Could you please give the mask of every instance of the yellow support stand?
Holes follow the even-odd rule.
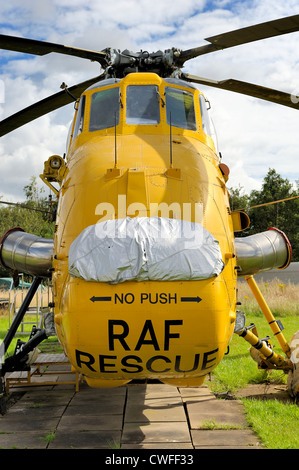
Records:
[[[286,360],[280,355],[276,353],[268,346],[266,342],[259,339],[250,329],[245,327],[240,331],[235,333],[241,336],[250,344],[256,349],[258,350],[261,358],[268,368],[272,368],[284,370],[286,372],[287,372],[293,369],[292,364],[290,360]]]
[[[283,351],[289,359],[291,355],[291,351],[289,346],[283,334],[282,333],[280,328],[272,313],[265,300],[252,275],[245,278],[263,313],[267,321],[278,341]]]

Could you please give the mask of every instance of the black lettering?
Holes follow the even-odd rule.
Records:
[[[168,363],[172,362],[171,361],[170,359],[165,356],[159,355],[158,355],[151,358],[147,361],[146,366],[147,370],[153,373],[164,373],[170,371],[170,368],[167,368],[163,370],[159,370],[159,371],[153,369],[152,366],[153,362],[157,360],[163,360]]]
[[[130,360],[134,360],[139,363],[143,362],[141,361],[143,360],[139,357],[134,355],[130,355],[124,357],[121,362],[122,365],[129,368],[133,368],[136,370],[130,370],[123,368],[122,371],[128,373],[136,373],[141,372],[143,371],[143,367],[137,364],[133,364],[128,362]]]
[[[75,351],[76,359],[77,364],[80,369],[82,366],[82,364],[88,367],[91,371],[96,372],[96,371],[92,366],[93,363],[94,365],[95,360],[93,356],[90,354],[76,349]],[[82,360],[81,356],[84,356],[89,359],[87,360]]]
[[[155,350],[160,350],[157,340],[154,330],[151,320],[146,320],[142,331],[139,339],[136,346],[135,350],[140,350],[141,346],[145,344],[149,344],[153,345]],[[151,339],[149,339],[145,340],[145,335],[149,332]]]
[[[141,304],[145,303],[147,301],[152,304],[161,303],[159,304],[164,304],[171,303],[173,300],[175,304],[176,302],[177,304],[177,294],[172,295],[168,293],[144,293],[144,292],[140,294],[140,300]]]
[[[152,300],[152,295],[150,292],[149,297],[149,302],[152,304],[156,304],[158,301],[158,295],[156,292],[155,296],[155,300]],[[154,298],[154,295],[153,296]]]
[[[177,303],[177,294],[174,294],[174,296],[171,296],[169,293],[169,300],[168,298],[170,304],[172,299],[173,301],[174,299],[174,303]]]
[[[125,302],[129,304],[133,303],[135,299],[134,294],[130,293],[127,293],[125,296]]]
[[[117,294],[115,294],[114,299],[114,303],[120,302],[122,305],[125,301],[125,303],[130,304],[134,302],[135,298],[134,294],[130,293],[125,294],[124,296],[123,292],[120,296]]]
[[[192,368],[188,370],[181,370],[180,367],[181,359],[181,355],[176,356],[175,365],[175,371],[177,372],[184,373],[191,372],[195,371],[198,367],[199,363],[200,354],[195,354],[193,368]]]
[[[216,360],[216,358],[208,359],[208,355],[209,356],[217,352],[218,351],[218,347],[217,349],[211,351],[205,352],[203,358],[203,362],[201,370],[205,370],[212,367],[212,365],[207,366],[207,364]]]
[[[114,340],[117,339],[119,340],[125,350],[130,350],[129,346],[127,344],[124,339],[128,334],[129,332],[129,327],[127,323],[125,321],[121,320],[109,320],[108,323],[109,346],[109,350],[114,351]],[[122,333],[114,333],[114,326],[117,326],[116,325],[124,327]]]
[[[169,350],[169,342],[170,338],[179,338],[180,334],[178,333],[170,333],[170,326],[173,325],[182,325],[184,321],[180,320],[165,320],[165,329],[164,346],[164,350]]]
[[[117,301],[118,301],[123,304],[124,297],[122,293],[120,298],[118,294],[115,294],[114,302],[116,305]]]
[[[106,370],[106,367],[115,367],[115,364],[111,363],[105,363],[105,360],[108,359],[117,359],[117,356],[101,355],[99,355],[99,360],[100,372],[109,373],[116,373],[117,371]]]

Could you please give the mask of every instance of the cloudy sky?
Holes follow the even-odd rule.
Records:
[[[298,0],[170,0],[44,0],[11,0],[0,4],[0,33],[25,37],[95,50],[111,48],[152,51],[174,47],[187,49],[205,44],[204,38],[221,33],[299,13]],[[229,185],[235,187],[242,186],[246,192],[259,188],[269,168],[275,168],[279,174],[293,182],[299,179],[298,111],[230,92],[201,87],[212,106],[212,114],[218,137],[218,144],[224,161],[231,169]],[[299,95],[299,32],[205,55],[186,63],[184,71],[204,77],[218,80],[233,78],[284,91],[293,95]],[[99,64],[82,59],[54,54],[38,57],[1,50],[0,61],[0,120],[37,101],[59,91],[61,82],[66,82],[69,86],[100,74]],[[0,195],[7,201],[24,201],[23,188],[32,176],[38,176],[43,170],[43,163],[51,155],[64,153],[67,134],[73,113],[73,104],[30,123],[2,138],[0,144]]]

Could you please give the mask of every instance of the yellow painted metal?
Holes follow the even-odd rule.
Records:
[[[291,356],[291,351],[289,346],[281,330],[260,290],[253,276],[247,276],[245,278],[259,305],[267,321],[279,343],[284,353],[289,357]]]
[[[287,372],[293,369],[292,364],[290,360],[286,360],[280,355],[274,352],[271,347],[268,346],[265,341],[260,340],[252,330],[245,328],[236,334],[243,337],[247,342],[257,349],[259,353],[261,358],[269,368],[274,368],[281,369]]]
[[[58,189],[53,186],[52,182],[58,182],[60,185],[67,172],[67,169],[63,159],[57,155],[52,155],[44,164],[44,170],[40,177],[42,180],[54,193],[58,197],[59,193]]]
[[[117,127],[91,132],[87,129],[91,95],[97,88],[86,91],[85,119],[82,133],[70,142],[67,158],[67,173],[60,189],[54,248],[55,257],[53,279],[56,327],[58,335],[73,366],[85,375],[91,386],[119,385],[133,379],[154,378],[180,384],[201,383],[206,375],[222,360],[233,333],[236,314],[236,278],[233,227],[229,206],[229,197],[212,138],[204,133],[202,129],[198,90],[166,82],[155,73],[129,74],[117,83],[108,83],[107,88],[120,87],[122,105]],[[224,269],[218,277],[200,281],[164,282],[160,281],[130,282],[115,285],[91,282],[68,276],[68,251],[71,244],[86,227],[107,219],[155,215],[199,222],[218,240],[225,265]],[[160,102],[160,123],[156,125],[127,125],[125,117],[126,89],[131,84],[151,84],[159,86],[159,94],[163,99],[165,86],[188,90],[194,94],[197,130],[190,130],[174,127],[170,130],[166,117],[165,103]],[[180,300],[186,298],[198,299],[189,303]],[[111,299],[92,302],[92,298]],[[170,144],[172,155],[172,166],[170,160]]]
[[[234,231],[241,231],[245,230],[249,227],[250,223],[250,221],[249,217],[245,212],[241,211],[232,211],[232,214],[231,212],[233,223]]]

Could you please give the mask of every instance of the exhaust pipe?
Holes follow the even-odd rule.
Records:
[[[54,242],[50,239],[45,239],[25,232],[20,228],[12,228],[6,232],[0,240],[0,263],[4,267],[24,273],[39,277],[51,277],[51,272]]]
[[[292,256],[292,250],[290,242],[284,233],[276,228],[271,228],[267,231],[243,238],[235,238],[235,245],[238,269],[238,276],[252,275],[270,270],[275,268],[280,269],[284,269],[290,264]]]

